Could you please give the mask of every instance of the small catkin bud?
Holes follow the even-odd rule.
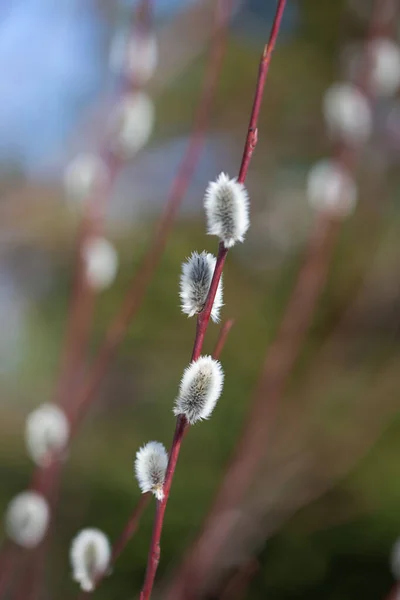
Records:
[[[204,307],[210,287],[216,263],[216,258],[211,254],[204,251],[200,254],[193,252],[189,259],[182,265],[182,272],[180,280],[180,294],[182,311],[190,317],[201,312]],[[223,293],[222,277],[221,277],[215,297],[211,313],[211,317],[214,322],[218,322],[220,309],[222,307]]]
[[[37,465],[44,467],[47,466],[52,458],[52,454],[63,450],[67,445],[69,434],[69,423],[64,411],[54,404],[46,403],[40,406],[28,415],[25,427],[25,440],[28,453]]]
[[[112,44],[110,56],[110,65],[113,70],[117,72],[123,72],[137,84],[142,85],[149,81],[153,75],[156,69],[158,61],[158,47],[156,37],[149,33],[138,33],[131,35],[123,35],[117,34]]]
[[[334,138],[343,140],[349,143],[364,143],[372,132],[372,113],[368,101],[361,91],[354,85],[347,83],[335,83],[326,91],[323,101],[323,113],[330,133]]]
[[[6,514],[6,528],[9,538],[19,545],[26,548],[33,548],[39,544],[43,539],[47,529],[49,520],[49,508],[45,499],[36,492],[27,491],[19,494],[9,502]]]
[[[70,560],[73,572],[72,574],[74,581],[78,582],[83,591],[90,592],[94,590],[97,578],[105,573],[108,568],[111,555],[111,547],[107,536],[100,530],[93,528],[86,528],[79,532],[72,542],[70,552]]]
[[[168,461],[168,455],[164,445],[158,442],[150,441],[137,452],[135,462],[135,472],[142,494],[151,491],[159,501],[164,498],[163,488]]]
[[[67,195],[74,200],[82,200],[94,193],[94,191],[104,183],[107,177],[107,169],[102,159],[95,154],[85,153],[77,155],[69,164],[65,169],[64,180],[64,184]]]
[[[380,96],[389,97],[395,94],[400,86],[400,49],[399,45],[389,39],[381,38],[376,38],[369,44],[369,54],[371,61],[371,68],[370,81],[373,92]]]
[[[326,212],[334,217],[344,218],[353,212],[355,208],[357,200],[357,187],[350,173],[338,162],[331,160],[321,160],[312,167],[307,178],[307,195],[309,203],[314,209]]]
[[[243,242],[245,234],[249,226],[249,200],[247,191],[244,185],[236,181],[236,179],[229,179],[228,175],[221,173],[215,182],[210,182],[206,190],[204,201],[204,205],[207,219],[207,228],[208,234],[218,236],[222,241],[226,248],[231,248],[236,242]]]
[[[154,124],[154,106],[152,101],[148,95],[142,92],[137,92],[126,96],[122,100],[116,107],[111,117],[111,137],[113,148],[125,158],[129,158],[145,146],[152,132]]]
[[[115,279],[118,269],[118,255],[113,245],[104,238],[99,237],[89,239],[82,250],[84,259],[86,266],[86,274],[89,285],[96,291],[101,291],[109,287]]]
[[[219,362],[210,356],[203,356],[193,362],[185,369],[180,385],[179,394],[175,402],[175,406],[173,411],[176,416],[180,415],[184,415],[189,423],[193,424],[198,421],[209,418],[214,409],[222,391],[224,377],[222,368]]]

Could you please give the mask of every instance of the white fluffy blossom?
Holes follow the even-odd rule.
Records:
[[[340,217],[345,217],[353,212],[356,205],[357,197],[357,187],[350,173],[338,162],[331,160],[321,160],[312,167],[307,178],[307,196],[310,204],[314,209],[325,211],[333,216]]]
[[[135,472],[142,494],[151,491],[159,501],[164,498],[163,487],[168,461],[168,455],[164,445],[158,442],[150,441],[137,452],[135,462]]]
[[[200,254],[193,252],[189,259],[182,265],[182,271],[180,281],[180,294],[182,311],[190,317],[194,316],[203,310],[210,287],[216,263],[216,258],[211,254],[204,251]],[[218,322],[220,309],[223,304],[223,294],[222,277],[221,277],[215,297],[211,313],[211,317],[214,322]]]
[[[133,80],[135,84],[142,85],[149,81],[153,75],[156,69],[158,61],[158,48],[157,41],[154,35],[150,33],[138,33],[128,36],[116,35],[111,48],[110,63],[113,70],[126,73]]]
[[[100,237],[96,237],[88,240],[82,250],[83,254],[83,258],[86,266],[86,275],[89,285],[98,292],[105,289],[111,285],[115,279],[118,269],[118,255],[116,250],[112,244],[104,238]]]
[[[52,452],[58,452],[64,449],[68,441],[69,433],[69,423],[63,410],[54,404],[46,403],[40,406],[28,415],[25,426],[25,440],[28,453],[37,465],[42,466],[46,466],[51,458]]]
[[[106,535],[100,530],[93,528],[86,528],[79,532],[72,542],[70,552],[70,558],[73,574],[73,579],[80,584],[82,590],[89,592],[93,591],[95,587],[97,578],[105,573],[108,568],[111,555],[111,549],[109,541]]]
[[[367,99],[357,87],[348,83],[334,83],[326,92],[323,99],[323,112],[331,135],[336,138],[341,139],[349,143],[362,143],[366,141],[370,134],[372,129],[372,114],[370,106]]]
[[[189,423],[193,424],[199,420],[206,419],[210,416],[222,392],[224,376],[222,368],[219,362],[210,356],[203,356],[193,362],[185,369],[180,385],[179,394],[175,402],[174,413],[176,416],[184,414]]]
[[[112,144],[116,151],[128,158],[140,150],[148,141],[153,129],[154,123],[154,106],[152,101],[148,95],[142,92],[136,92],[124,97],[120,103],[116,106],[111,117],[111,130]]]
[[[245,234],[249,226],[249,200],[247,191],[244,185],[236,181],[236,179],[229,179],[228,175],[221,173],[215,182],[210,182],[206,190],[204,201],[204,205],[206,213],[208,233],[219,237],[223,242],[226,248],[230,248],[237,242],[243,242]]]
[[[393,576],[398,580],[400,580],[400,538],[398,539],[397,539],[392,549],[390,561],[391,563],[391,568]]]
[[[373,92],[381,96],[393,96],[400,87],[400,49],[399,45],[389,39],[383,38],[378,38],[370,42],[369,48],[371,64],[371,75],[370,80]]]
[[[48,505],[45,499],[37,493],[32,491],[27,491],[19,494],[10,501],[6,513],[6,528],[9,538],[19,545],[26,548],[32,548],[38,545],[42,541],[47,529],[50,515]]]
[[[107,177],[107,169],[102,159],[97,155],[89,153],[83,153],[77,155],[66,167],[64,175],[64,184],[67,195],[74,200],[82,200],[94,193],[95,189],[103,184]]]

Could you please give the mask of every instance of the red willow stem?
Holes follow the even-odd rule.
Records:
[[[153,494],[149,493],[142,494],[140,499],[129,518],[129,519],[121,534],[113,546],[110,562],[109,566],[113,566],[132,537],[136,532],[140,523],[141,518],[145,510],[149,504]],[[230,319],[224,323],[220,329],[217,341],[213,353],[213,358],[218,359],[220,356],[225,344],[230,331],[234,323],[234,319]],[[98,586],[104,578],[106,573],[101,573],[96,581],[95,590]],[[88,592],[81,592],[77,600],[82,600],[87,597]]]
[[[66,336],[60,374],[56,394],[56,400],[63,405],[69,404],[71,395],[79,384],[90,334],[91,319],[93,312],[96,294],[94,289],[89,285],[86,274],[86,264],[84,254],[85,245],[88,240],[101,234],[104,228],[107,204],[110,199],[112,189],[123,163],[122,159],[109,150],[106,145],[100,152],[106,169],[106,176],[100,187],[95,188],[85,203],[83,217],[79,227],[76,245],[72,293],[66,330]],[[141,0],[135,12],[136,17],[132,29],[140,32],[149,29],[151,25],[151,0]],[[137,83],[124,76],[121,80],[119,96],[138,88]]]
[[[177,418],[175,432],[170,451],[164,486],[164,498],[157,504],[144,584],[140,596],[140,600],[150,600],[160,556],[160,541],[166,508],[183,438],[190,425],[183,414]],[[255,95],[241,164],[238,179],[239,183],[245,183],[251,159],[257,140],[257,126],[267,74],[269,69],[271,57],[277,38],[286,0],[279,0],[269,40],[263,51],[259,67]],[[197,360],[201,353],[205,335],[209,322],[212,308],[228,250],[221,241],[214,272],[204,309],[198,316],[196,332],[192,355],[192,361]]]
[[[226,343],[227,338],[234,323],[234,319],[230,319],[224,323],[220,329],[220,330],[216,344],[214,348],[213,355],[213,359],[219,359],[223,349]]]
[[[12,584],[19,562],[22,551],[22,548],[21,548],[9,540],[5,540],[3,548],[1,549],[0,558],[0,599],[6,598],[10,587]]]
[[[247,562],[238,568],[236,572],[222,591],[219,597],[220,600],[238,600],[239,598],[243,598],[249,583],[251,580],[260,569],[260,564],[257,558],[252,558]]]

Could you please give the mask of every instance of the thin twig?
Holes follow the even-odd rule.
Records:
[[[139,600],[150,600],[160,556],[160,541],[166,508],[183,437],[188,429],[189,425],[184,415],[179,415],[177,419],[175,432],[170,451],[164,486],[164,496],[162,500],[157,502],[157,507],[154,522],[153,532],[148,557],[145,579]],[[245,182],[250,162],[257,140],[257,126],[265,84],[270,62],[271,55],[276,41],[285,5],[285,0],[279,1],[269,41],[265,47],[261,58],[258,75],[255,95],[238,180],[241,184]],[[215,269],[204,309],[198,316],[196,332],[192,355],[192,362],[200,357],[206,331],[209,323],[212,308],[228,250],[221,241],[219,248]]]
[[[85,202],[84,213],[79,228],[76,246],[72,293],[69,310],[61,368],[56,393],[56,401],[64,405],[68,404],[73,393],[80,381],[83,371],[84,360],[86,355],[95,298],[95,291],[88,281],[84,249],[87,242],[92,238],[99,236],[104,228],[107,205],[110,199],[112,190],[124,161],[106,147],[99,151],[106,170],[106,176],[102,181],[92,192]],[[141,0],[135,12],[136,17],[133,21],[132,30],[139,32],[149,29],[151,25],[151,0]],[[137,83],[129,78],[121,77],[119,96],[138,89]]]
[[[250,581],[260,569],[260,563],[257,558],[252,557],[249,561],[239,567],[219,596],[220,600],[238,600],[243,597]]]
[[[226,343],[227,338],[234,323],[234,319],[230,319],[224,323],[221,328],[219,334],[213,353],[213,359],[219,359],[222,351]]]
[[[12,542],[6,539],[0,553],[0,599],[6,598],[10,587],[12,585],[19,562],[22,551],[22,549]]]

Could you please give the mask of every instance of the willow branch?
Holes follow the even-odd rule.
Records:
[[[189,425],[184,415],[179,415],[177,419],[175,432],[171,447],[164,485],[164,496],[162,500],[157,502],[157,507],[154,521],[153,532],[149,552],[145,578],[139,600],[149,600],[152,591],[160,557],[160,542],[166,508],[183,438],[188,429]],[[260,62],[255,94],[242,160],[239,172],[238,181],[243,184],[246,179],[252,155],[257,142],[257,126],[266,79],[272,54],[278,34],[286,0],[280,0],[277,9],[268,44],[265,47]],[[201,353],[205,335],[209,322],[212,308],[228,251],[222,242],[220,244],[214,272],[204,309],[198,316],[196,332],[192,355],[192,361],[198,359]]]

